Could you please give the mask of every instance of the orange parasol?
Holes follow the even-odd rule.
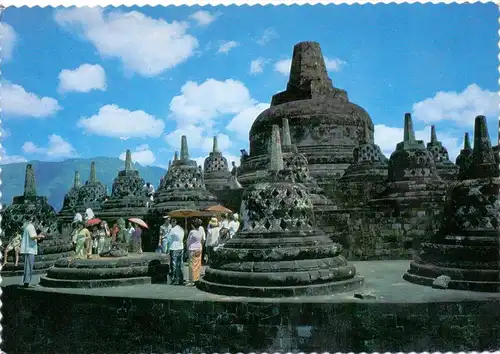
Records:
[[[138,218],[132,218],[128,219],[130,222],[135,223],[142,227],[146,228],[150,228],[148,226],[142,219]]]
[[[191,209],[177,209],[179,210],[175,210],[168,212],[168,216],[175,218],[186,218],[195,217],[212,216],[209,212]]]
[[[224,213],[232,213],[232,210],[229,209],[221,205],[216,205],[208,207],[205,209],[204,210],[209,212],[221,214]]]

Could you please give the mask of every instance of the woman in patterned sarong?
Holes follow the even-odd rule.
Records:
[[[135,230],[133,234],[132,235],[131,244],[132,242],[132,252],[137,253],[142,253],[142,230],[139,225],[134,223],[133,225]]]
[[[80,259],[91,258],[92,244],[92,239],[91,235],[89,231],[85,226],[83,222],[78,222],[77,227],[77,231],[75,240],[76,242],[76,247],[75,251],[76,255],[75,257]]]
[[[202,224],[201,219],[194,219],[191,223],[191,230],[188,236],[187,241],[187,247],[189,255],[189,280],[186,284],[186,286],[194,286],[197,281],[199,280],[201,271],[202,263],[201,265],[202,257],[202,240],[203,236],[199,229]]]

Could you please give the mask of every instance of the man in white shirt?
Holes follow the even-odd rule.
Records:
[[[168,248],[170,256],[170,264],[171,280],[171,284],[176,285],[184,285],[183,265],[184,239],[185,233],[181,226],[177,225],[177,220],[171,219],[170,223],[172,227],[168,236]]]
[[[46,237],[43,235],[37,235],[35,224],[37,224],[32,215],[28,220],[24,227],[20,250],[20,254],[23,255],[24,261],[24,266],[23,281],[24,287],[29,287],[32,279],[33,269],[34,269],[35,257],[38,253],[38,246],[37,241]]]
[[[232,220],[230,221],[228,226],[230,238],[231,238],[235,235],[239,228],[240,224],[239,220],[238,222],[239,217],[238,214],[235,213],[233,216]]]

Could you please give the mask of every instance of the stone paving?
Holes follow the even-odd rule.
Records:
[[[324,296],[316,296],[285,298],[256,298],[232,297],[210,294],[199,290],[194,287],[188,287],[159,284],[92,289],[60,289],[39,287],[28,290],[33,291],[55,292],[99,296],[139,298],[203,301],[249,302],[289,302],[293,303],[316,302],[334,303],[345,302],[411,303],[455,302],[468,301],[500,301],[500,294],[494,293],[483,293],[454,290],[444,290],[412,284],[402,279],[403,275],[409,267],[409,261],[360,261],[352,263],[356,268],[359,275],[364,276],[365,282],[361,289],[349,292]],[[21,277],[2,278],[2,287],[10,285],[21,284]],[[359,299],[354,297],[355,293],[374,294],[377,299]],[[185,267],[185,275],[187,275],[187,267]],[[35,277],[37,283],[40,276]]]

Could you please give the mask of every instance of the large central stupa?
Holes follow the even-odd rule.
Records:
[[[273,96],[270,108],[261,113],[254,122],[250,131],[250,154],[242,159],[239,177],[240,182],[245,185],[254,184],[258,172],[266,169],[267,148],[271,140],[272,125],[280,125],[283,118],[288,118],[292,143],[307,157],[311,174],[325,190],[330,195],[329,185],[336,179],[341,177],[347,168],[353,161],[353,149],[363,141],[365,123],[368,127],[369,137],[373,142],[373,123],[367,112],[359,106],[350,102],[346,91],[334,87],[327,73],[325,62],[319,44],[315,42],[300,42],[294,48],[290,77],[286,90]]]

